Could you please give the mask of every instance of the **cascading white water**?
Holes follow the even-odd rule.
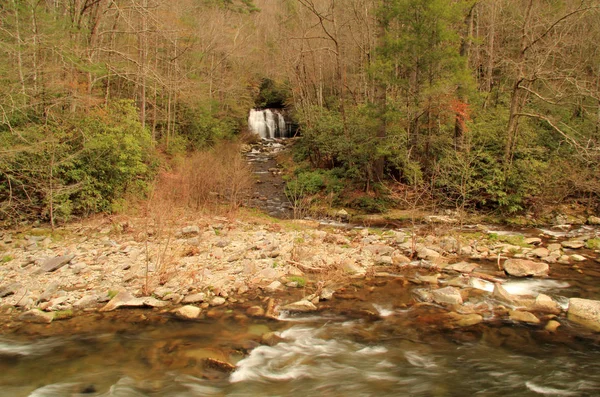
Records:
[[[263,139],[288,137],[286,123],[284,117],[279,110],[267,109],[259,110],[251,109],[249,114],[248,123],[250,131],[257,134]]]

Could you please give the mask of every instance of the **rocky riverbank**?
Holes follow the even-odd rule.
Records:
[[[144,307],[184,319],[199,319],[235,308],[241,309],[249,316],[275,318],[282,312],[307,312],[321,310],[353,310],[371,317],[383,316],[369,301],[380,288],[398,306],[436,308],[436,319],[442,327],[468,327],[483,322],[508,321],[530,325],[553,332],[563,324],[579,324],[594,331],[600,331],[600,292],[591,287],[568,293],[573,296],[557,298],[533,289],[514,288],[514,282],[528,276],[561,288],[583,279],[593,286],[600,275],[598,230],[592,227],[572,228],[568,226],[530,231],[529,235],[491,231],[489,227],[479,226],[461,231],[430,228],[428,233],[411,230],[372,230],[365,228],[319,228],[317,222],[268,220],[256,217],[227,218],[206,216],[181,220],[177,227],[160,231],[149,228],[144,219],[111,220],[103,219],[68,225],[56,233],[42,228],[3,232],[0,274],[0,300],[2,324],[6,331],[26,323],[51,323],[84,313],[113,311],[121,308]]]

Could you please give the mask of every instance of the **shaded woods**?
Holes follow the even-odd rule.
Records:
[[[303,136],[296,148],[297,184],[323,176],[350,179],[344,190],[330,187],[341,199],[333,204],[352,204],[342,198],[352,196],[348,190],[367,192],[356,206],[379,208],[403,192],[412,191],[458,209],[474,208],[497,209],[509,213],[575,198],[594,209],[600,193],[599,166],[600,102],[599,1],[467,0],[280,0],[186,0],[171,2],[160,0],[8,0],[0,6],[2,48],[0,98],[0,218],[14,220],[39,215],[50,221],[98,212],[120,211],[130,197],[146,197],[157,174],[207,159],[195,153],[244,131],[249,108],[271,104],[286,106]],[[227,189],[212,192],[240,203],[239,194]],[[205,183],[196,179],[188,188],[194,190]],[[326,194],[327,182],[317,185]]]

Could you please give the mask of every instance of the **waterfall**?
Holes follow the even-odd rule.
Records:
[[[263,139],[276,138],[283,138],[288,137],[288,132],[285,120],[283,115],[279,110],[273,109],[267,109],[259,110],[251,109],[248,118],[248,123],[250,131],[257,134]]]

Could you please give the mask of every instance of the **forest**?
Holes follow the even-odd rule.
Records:
[[[600,189],[600,0],[177,0],[5,0],[0,5],[0,220],[9,223],[37,217],[54,223],[75,216],[121,211],[132,198],[147,198],[160,175],[199,162],[222,151],[231,152],[223,141],[237,141],[247,133],[248,111],[253,108],[283,108],[298,128],[288,189],[331,198],[331,204],[372,212],[424,198],[450,208],[513,214],[567,202],[578,202],[591,213],[598,212]],[[240,200],[237,187],[230,196]]]

